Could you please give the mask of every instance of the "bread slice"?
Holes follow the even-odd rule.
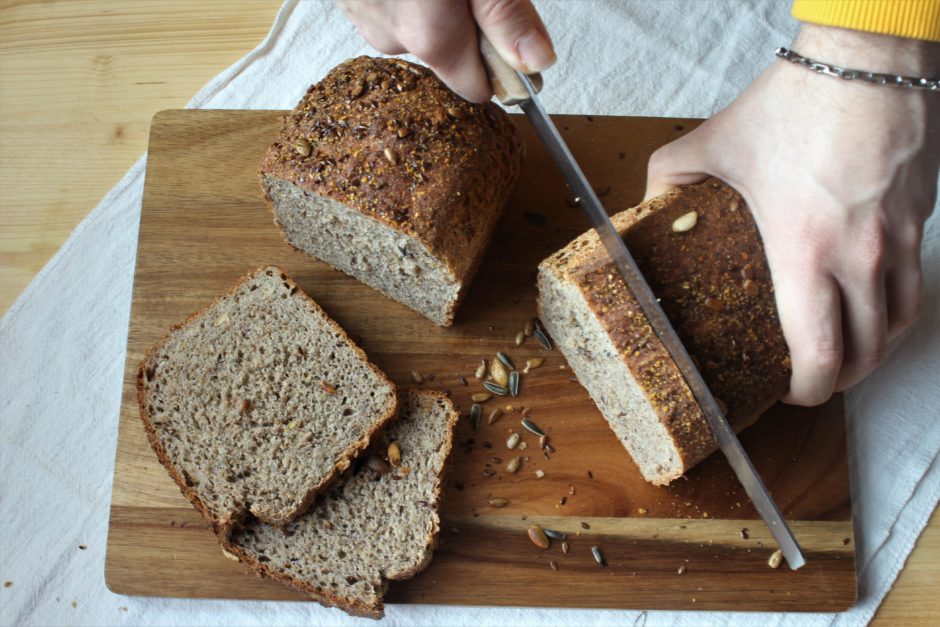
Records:
[[[374,445],[370,457],[360,461],[338,481],[333,488],[306,513],[282,531],[256,521],[248,521],[232,533],[226,548],[259,572],[307,594],[324,605],[338,607],[351,614],[378,618],[383,615],[382,599],[389,580],[403,580],[414,576],[429,564],[439,529],[438,509],[444,464],[450,451],[458,414],[448,398],[438,392],[402,390],[399,417],[385,429],[383,443]],[[389,465],[388,444],[394,442],[400,452],[400,463]]]
[[[314,496],[331,482],[368,443],[371,435],[393,417],[398,406],[395,387],[337,325],[280,269],[268,266],[249,275],[218,301],[174,328],[152,348],[141,364],[137,378],[140,414],[154,451],[187,498],[200,510],[209,526],[223,536],[248,513],[273,525],[285,525],[306,509]]]
[[[738,431],[746,427],[787,391],[790,374],[789,354],[778,319],[772,282],[757,227],[743,199],[734,190],[714,178],[700,184],[681,187],[613,217],[613,221],[691,356],[695,359],[711,391],[727,409],[727,417]],[[542,322],[616,434],[636,462],[646,481],[666,485],[718,448],[712,432],[681,375],[610,260],[593,229],[539,264],[539,311]]]
[[[260,171],[265,197],[285,238],[291,245],[350,275],[443,326],[449,326],[479,264],[499,215],[518,177],[523,153],[522,137],[507,115],[494,104],[475,105],[456,96],[429,69],[397,59],[361,57],[342,63],[310,89],[294,110],[286,114],[280,132],[263,159]]]

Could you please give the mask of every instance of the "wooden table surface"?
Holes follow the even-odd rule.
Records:
[[[50,259],[72,231],[146,148],[150,118],[159,110],[182,107],[204,83],[256,46],[267,32],[280,3],[272,1],[188,0],[51,0],[1,0],[0,5],[0,255],[0,314],[5,313],[35,274]],[[875,617],[874,625],[928,624],[940,615],[940,598],[934,588],[940,577],[940,512],[935,512],[895,585]]]

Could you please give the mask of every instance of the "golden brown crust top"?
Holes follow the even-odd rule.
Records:
[[[434,254],[443,258],[457,278],[463,277],[473,260],[473,251],[486,238],[520,171],[523,151],[521,136],[508,116],[492,102],[480,105],[463,101],[426,68],[398,59],[362,57],[343,62],[310,88],[295,109],[285,115],[281,131],[262,162],[261,173],[285,179],[307,191],[332,198],[422,241]]]
[[[616,216],[614,222],[678,334],[699,367],[711,391],[727,409],[727,415],[737,430],[745,427],[786,392],[790,376],[789,353],[780,327],[770,274],[757,226],[743,199],[735,191],[714,178],[700,184],[684,186]],[[650,402],[675,439],[685,466],[689,467],[717,448],[703,415],[676,366],[654,334],[646,318],[599,243],[592,230],[543,262],[543,266],[576,283],[640,385],[648,391]],[[693,211],[697,214],[694,227],[684,231],[673,230],[675,220]]]

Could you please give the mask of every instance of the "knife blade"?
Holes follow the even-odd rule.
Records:
[[[511,68],[499,55],[485,37],[481,37],[481,52],[497,97],[505,104],[517,104],[523,110],[532,126],[563,174],[566,181],[612,259],[619,273],[641,307],[654,331],[674,361],[708,422],[719,446],[759,514],[775,539],[790,568],[796,570],[805,564],[803,553],[793,533],[685,348],[594,191],[539,99],[538,88],[528,76]]]

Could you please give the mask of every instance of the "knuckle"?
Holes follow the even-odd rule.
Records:
[[[837,342],[828,340],[820,340],[808,343],[804,348],[801,356],[803,364],[814,371],[830,371],[838,369],[841,366],[843,354],[841,346]]]
[[[503,22],[517,17],[523,5],[522,0],[477,0],[475,8],[475,12],[479,22],[489,24]]]

